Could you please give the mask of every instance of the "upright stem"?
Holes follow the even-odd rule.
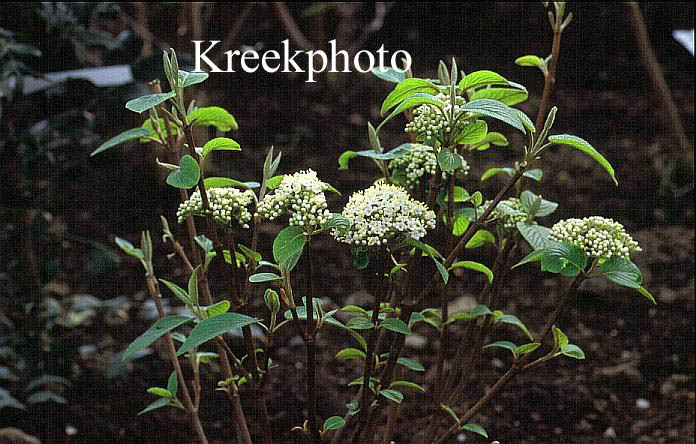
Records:
[[[164,336],[168,356],[177,376],[183,397],[184,405],[190,415],[195,430],[201,443],[207,444],[208,441],[198,415],[198,410],[191,398],[186,381],[184,377],[182,369],[176,353],[175,346],[171,335],[168,331]],[[155,277],[148,273],[146,279],[149,294],[156,306],[158,313],[160,319],[164,317],[164,313],[161,301],[161,294]]]
[[[313,286],[312,278],[313,272],[312,267],[313,257],[311,241],[311,236],[307,243],[306,270],[306,310],[307,316],[306,335],[306,350],[307,370],[306,374],[307,384],[307,398],[308,418],[310,438],[313,444],[319,443],[321,439],[319,433],[316,420],[317,411],[316,404],[316,337],[317,331],[314,317]]]
[[[560,50],[561,32],[559,21],[559,25],[554,27],[552,50],[547,74],[545,77],[544,87],[540,106],[536,118],[535,125],[537,133],[542,130],[545,122],[546,114],[550,106],[550,99],[556,80],[556,75],[557,63]],[[562,16],[556,20],[562,20]]]
[[[460,418],[460,422],[464,424],[468,422],[500,392],[515,376],[524,371],[525,365],[531,357],[531,354],[526,354],[515,361],[512,366],[488,391],[485,395]],[[565,305],[570,296],[575,293],[582,282],[584,278],[584,274],[578,274],[574,279],[569,287],[564,293],[554,310],[549,316],[545,325],[535,337],[534,342],[542,342],[551,329]],[[444,443],[447,439],[455,434],[459,431],[459,425],[455,424],[441,437],[434,442],[437,444]]]

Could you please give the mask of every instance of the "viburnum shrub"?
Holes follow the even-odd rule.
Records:
[[[126,108],[149,116],[143,125],[108,140],[95,153],[132,139],[163,145],[169,158],[157,164],[169,172],[166,182],[179,190],[181,200],[175,225],[162,216],[162,242],[188,271],[187,283],[157,279],[153,265],[153,238],[143,231],[140,247],[118,238],[122,250],[143,263],[148,291],[159,311],[160,319],[126,349],[124,359],[163,337],[172,369],[165,385],[147,390],[157,399],[140,413],[167,406],[180,408],[189,415],[200,442],[208,442],[198,414],[202,401],[201,371],[210,362],[219,362],[222,373],[217,389],[226,393],[240,442],[273,442],[270,414],[285,407],[265,404],[269,378],[289,378],[273,372],[274,337],[287,328],[305,344],[306,422],[294,428],[308,442],[388,442],[399,423],[399,405],[408,401],[408,391],[427,392],[424,387],[410,380],[409,373],[426,371],[417,360],[403,355],[405,338],[415,330],[433,328],[438,334],[435,366],[427,383],[429,402],[422,426],[412,442],[444,442],[463,431],[489,436],[473,419],[513,378],[555,358],[585,359],[585,353],[570,341],[557,324],[559,314],[585,280],[600,277],[636,290],[654,303],[629,255],[641,249],[619,222],[598,216],[563,220],[548,228],[544,221],[559,205],[526,188],[542,177],[543,154],[554,144],[587,153],[616,181],[613,167],[586,141],[573,135],[551,135],[557,108],[547,111],[562,31],[570,21],[561,2],[549,14],[554,32],[553,52],[547,59],[524,55],[516,63],[539,67],[547,79],[536,125],[522,112],[512,107],[527,98],[526,88],[490,71],[460,72],[453,60],[449,68],[441,61],[437,79],[415,78],[409,71],[379,70],[374,74],[396,84],[382,104],[383,121],[375,127],[368,123],[369,150],[344,152],[338,160],[341,170],[363,157],[375,162],[381,174],[369,188],[352,193],[343,209],[329,208],[325,194],[338,192],[312,169],[276,176],[282,156],[269,149],[259,182],[241,182],[232,178],[206,177],[207,158],[214,151],[240,151],[240,144],[223,136],[204,142],[194,141],[193,126],[213,126],[224,132],[238,128],[235,119],[221,107],[196,107],[184,101],[186,88],[206,80],[207,74],[180,71],[174,50],[164,54],[164,68],[171,91],[163,92],[153,82],[153,94],[128,101]],[[349,305],[328,311],[313,291],[316,259],[313,244],[317,237],[329,237],[350,248],[354,265],[376,277],[371,307]],[[568,277],[570,283],[546,318],[532,321],[543,326],[534,333],[515,315],[500,310],[502,289],[512,268],[539,261],[543,271]],[[317,366],[317,336],[327,329],[342,329],[355,339],[355,346],[337,350],[336,360],[354,360],[361,366],[360,377],[347,384],[356,391],[345,412],[317,413]],[[509,144],[504,134],[488,131],[489,119],[501,121],[525,136],[526,144],[516,149],[520,157],[513,165],[487,169],[480,182],[500,173],[509,176],[501,189],[487,198],[476,188],[479,180],[468,175],[470,164],[480,163],[486,149]],[[511,353],[509,368],[479,399],[469,399],[471,374],[484,354],[498,347]],[[470,312],[448,312],[454,269],[462,269],[462,284],[478,293],[477,304]],[[387,151],[380,140],[380,129],[405,114],[410,141]],[[270,259],[260,255],[259,232],[269,222],[287,225],[276,234]],[[468,259],[469,251],[491,243],[498,251],[491,267]],[[224,333],[241,328],[246,356],[237,356],[228,345]],[[162,293],[179,299],[188,314],[164,315]],[[496,326],[513,325],[520,334],[503,339]],[[223,279],[224,290],[214,295],[209,279]],[[251,415],[243,410],[239,396],[248,396],[253,407]],[[454,350],[447,349],[456,328],[463,330]],[[267,338],[260,346],[252,332],[253,325]],[[251,312],[260,298],[265,302],[266,312]],[[304,282],[296,282],[298,264],[304,268]],[[474,277],[476,272],[485,275],[483,288]],[[186,242],[179,242],[178,232],[186,232]],[[520,261],[519,250],[532,250]],[[252,432],[246,417],[254,417]]]

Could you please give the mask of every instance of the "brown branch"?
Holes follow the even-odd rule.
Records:
[[[693,171],[693,148],[685,132],[680,115],[653,49],[638,2],[625,2],[630,25],[633,31],[643,65],[650,79],[655,95],[659,98],[663,112],[662,118],[665,128],[671,136],[675,145],[679,149],[680,153],[687,164]]]

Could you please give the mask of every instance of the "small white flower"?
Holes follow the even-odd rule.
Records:
[[[369,188],[355,193],[351,196],[342,213],[345,218],[352,223],[350,229],[344,233],[334,230],[334,235],[339,241],[354,245],[377,246],[385,243],[388,239],[403,235],[418,240],[426,235],[427,230],[435,227],[435,213],[422,203],[411,198],[405,189],[394,185],[383,183],[377,183]]]
[[[269,220],[273,220],[286,213],[290,215],[289,224],[306,227],[313,227],[321,225],[328,220],[329,213],[324,192],[329,186],[317,178],[317,173],[311,169],[290,175],[284,175],[279,185],[273,192],[266,195],[259,204],[257,211],[262,218]]]
[[[252,216],[247,207],[251,205],[254,200],[255,194],[250,190],[241,191],[235,188],[209,188],[207,192],[209,204],[209,211],[206,212],[203,207],[203,203],[199,191],[195,191],[188,200],[180,204],[177,212],[178,222],[181,223],[189,216],[200,216],[205,217],[210,216],[219,222],[224,224],[229,225],[235,220],[244,228],[248,228],[248,222],[251,220]]]
[[[588,255],[595,258],[608,259],[614,257],[629,259],[630,253],[642,251],[638,244],[624,229],[623,225],[608,218],[593,216],[581,219],[573,218],[560,221],[552,227],[549,237],[552,241],[569,243],[584,251]]]

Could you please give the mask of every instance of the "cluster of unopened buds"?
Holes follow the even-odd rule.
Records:
[[[403,236],[418,240],[426,235],[427,229],[434,229],[436,220],[435,213],[424,204],[411,198],[405,189],[398,186],[380,182],[365,190],[358,191],[351,196],[342,213],[351,224],[350,228],[342,233],[335,229],[333,233],[337,240],[357,246],[377,246],[386,244],[392,237]]]
[[[515,230],[518,222],[526,221],[527,215],[523,210],[519,198],[512,197],[500,202],[492,212],[489,218],[495,220],[501,228],[507,231]],[[479,213],[484,213],[493,201],[487,201],[480,208]]]
[[[422,180],[435,174],[437,162],[436,155],[433,148],[429,146],[421,144],[413,144],[404,154],[390,161],[390,166],[395,175],[404,179],[402,185],[409,189],[416,189],[420,185]],[[455,154],[461,158],[461,165],[457,170],[464,175],[468,174],[470,167],[460,154]],[[443,180],[447,174],[443,172]]]
[[[449,126],[449,120],[447,116],[451,115],[451,105],[449,96],[439,92],[436,97],[446,103],[441,109],[434,105],[426,104],[421,105],[413,110],[413,120],[406,125],[405,130],[408,133],[415,133],[422,142],[432,146],[441,139],[443,133],[451,133],[454,129]],[[458,96],[455,103],[454,116],[456,122],[458,117],[461,113],[460,107],[466,103],[463,97]],[[469,123],[463,120],[455,125],[462,126]]]
[[[328,188],[327,184],[319,180],[315,171],[309,169],[289,175],[284,175],[279,185],[273,192],[266,195],[258,205],[257,212],[262,219],[273,220],[285,214],[289,214],[289,225],[309,228],[319,226],[326,222],[330,216],[324,192]]]
[[[209,209],[204,208],[203,202],[199,191],[195,191],[188,200],[180,204],[177,212],[178,222],[181,223],[189,216],[199,216],[206,217],[210,216],[217,221],[226,225],[231,225],[234,220],[243,228],[249,228],[248,222],[252,219],[252,215],[247,208],[251,205],[255,198],[253,191],[249,190],[241,191],[235,188],[211,188],[207,190]]]
[[[615,257],[628,259],[631,252],[642,251],[637,242],[625,231],[623,225],[610,219],[599,216],[593,216],[581,219],[573,218],[560,221],[551,228],[549,239],[558,242],[565,242],[575,246],[592,258],[609,259]]]

